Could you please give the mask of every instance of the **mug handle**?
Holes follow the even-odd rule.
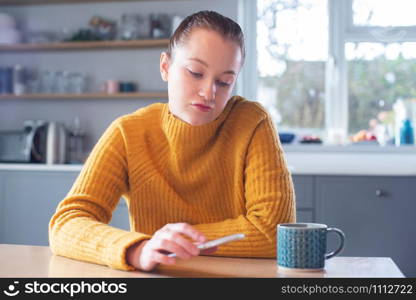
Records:
[[[331,258],[336,255],[344,248],[345,236],[343,232],[340,229],[336,228],[328,228],[326,233],[333,232],[337,233],[340,239],[340,243],[339,247],[335,251],[325,254],[325,259],[327,259]]]

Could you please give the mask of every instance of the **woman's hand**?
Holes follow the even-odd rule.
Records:
[[[172,257],[168,257],[168,253],[175,253],[177,257],[186,260],[199,255],[200,251],[197,247],[197,245],[206,241],[206,237],[200,232],[187,223],[175,223],[173,224],[168,224],[156,231],[150,240],[146,240],[129,248],[126,255],[127,263],[135,267],[144,271],[151,271],[158,263],[167,264],[174,264],[177,260]],[[200,253],[206,254],[210,253],[216,250],[216,247],[205,250]],[[194,243],[185,237],[186,236],[195,242]]]

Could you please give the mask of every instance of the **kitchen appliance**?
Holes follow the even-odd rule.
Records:
[[[66,162],[66,158],[68,139],[68,135],[64,125],[58,122],[49,122],[47,126],[46,133],[46,164],[62,164]]]
[[[0,131],[0,162],[31,163],[62,164],[66,162],[67,150],[68,134],[63,123],[55,122],[49,122],[42,120],[28,120],[23,123],[24,129],[12,131]]]

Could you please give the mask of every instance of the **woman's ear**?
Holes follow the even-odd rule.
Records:
[[[168,80],[168,74],[170,61],[170,57],[168,53],[164,52],[161,53],[160,62],[160,70],[161,76],[163,81],[167,82]]]

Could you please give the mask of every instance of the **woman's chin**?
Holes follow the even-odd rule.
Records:
[[[188,117],[186,121],[187,123],[193,126],[199,126],[204,125],[212,121],[211,118],[192,117],[191,117]]]
[[[206,120],[191,120],[188,122],[187,123],[193,126],[199,126],[209,123],[209,119],[208,121]]]

